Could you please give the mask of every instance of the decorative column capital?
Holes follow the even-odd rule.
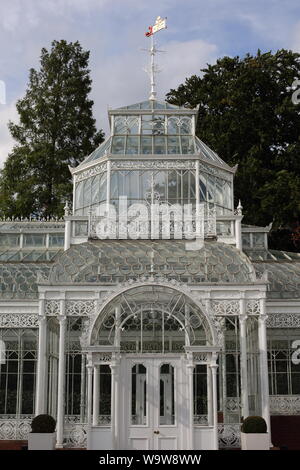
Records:
[[[38,321],[41,326],[44,326],[47,322],[47,316],[45,315],[39,315],[38,317]]]
[[[267,318],[268,320],[268,315],[264,313],[262,315],[261,313],[258,317],[258,320],[259,324],[263,325],[264,323],[265,325]]]
[[[248,315],[244,313],[240,315],[239,318],[239,322],[244,325],[246,323],[248,316]]]
[[[65,315],[58,315],[59,324],[62,326],[64,326],[65,325],[67,320],[67,316]]]

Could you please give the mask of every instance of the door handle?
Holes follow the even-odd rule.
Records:
[[[154,434],[160,434],[160,432],[161,431],[158,430],[154,431]]]

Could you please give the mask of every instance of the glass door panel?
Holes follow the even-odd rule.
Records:
[[[146,373],[147,371],[144,365],[140,364],[136,364],[132,367],[131,374],[131,425],[147,425],[147,392]]]
[[[163,364],[160,368],[160,408],[159,425],[175,425],[175,414],[174,391],[174,367],[169,364]]]

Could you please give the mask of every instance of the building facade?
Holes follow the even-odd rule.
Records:
[[[270,426],[270,415],[300,415],[300,368],[297,350],[300,344],[300,254],[268,250],[268,233],[271,228],[242,225],[242,206],[234,208],[233,197],[235,168],[230,167],[195,135],[197,111],[154,99],[109,111],[111,136],[76,168],[70,168],[75,183],[72,210],[66,203],[64,220],[2,220],[0,227],[1,296],[0,301],[0,439],[26,439],[33,415],[49,412],[57,421],[57,447],[76,447],[94,449],[212,449],[240,447],[240,420],[250,415],[262,415]],[[170,206],[178,208],[192,207],[187,219],[191,229],[179,237],[174,214],[167,218]],[[137,236],[135,205],[158,209],[159,216],[155,231],[147,215]],[[199,223],[202,230],[191,236]],[[122,209],[128,208],[125,223]]]

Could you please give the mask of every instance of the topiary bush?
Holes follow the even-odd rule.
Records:
[[[267,426],[266,422],[263,417],[257,416],[249,416],[244,420],[242,425],[241,430],[244,433],[266,433],[267,431]]]
[[[55,431],[56,423],[55,419],[51,416],[46,414],[42,414],[37,416],[33,419],[31,423],[32,433],[52,433]]]

